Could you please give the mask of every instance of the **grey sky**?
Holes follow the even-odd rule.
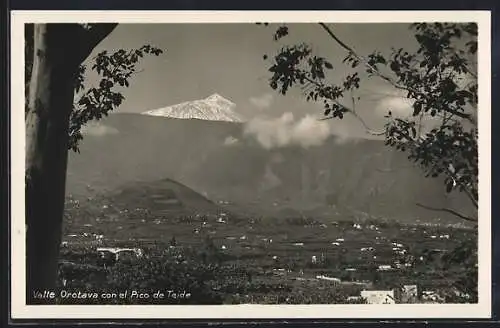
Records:
[[[339,62],[347,55],[317,24],[290,24],[290,34],[279,43],[272,41],[273,26],[265,27],[252,24],[120,24],[112,34],[101,43],[95,51],[139,47],[144,44],[149,44],[165,49],[164,55],[146,58],[141,65],[142,72],[133,78],[130,88],[123,90],[126,99],[118,112],[141,112],[189,100],[204,98],[214,93],[218,93],[236,103],[238,113],[249,119],[262,116],[278,117],[287,112],[292,112],[297,119],[307,114],[321,116],[322,110],[318,104],[307,103],[297,91],[283,97],[270,89],[267,82],[270,74],[267,70],[270,64],[261,57],[266,53],[272,57],[283,44],[291,44],[304,41],[311,44],[317,53],[328,58],[335,66],[331,79],[342,78],[349,70]],[[387,52],[393,47],[414,48],[415,42],[407,24],[330,24],[338,36],[362,54],[367,54],[375,50]],[[358,95],[362,100],[356,108],[375,129],[383,125],[383,116],[388,106],[402,106],[398,99],[390,96],[394,90],[379,80],[374,83],[368,83]],[[350,117],[339,122],[330,122],[332,131],[353,136],[364,135],[364,130],[359,122]],[[90,83],[94,77],[89,76]]]

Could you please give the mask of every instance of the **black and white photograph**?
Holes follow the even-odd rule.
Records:
[[[488,12],[247,12],[161,13],[23,12],[12,12],[12,120],[12,313],[20,318],[97,317],[131,318],[266,317],[489,317],[491,309],[490,188],[490,18]]]

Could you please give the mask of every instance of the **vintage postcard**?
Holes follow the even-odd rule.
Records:
[[[488,318],[491,314],[490,145],[490,14],[486,11],[396,11],[388,12],[154,11],[12,11],[11,16],[11,161],[12,165],[11,272],[11,313],[13,319],[124,319],[415,318]]]

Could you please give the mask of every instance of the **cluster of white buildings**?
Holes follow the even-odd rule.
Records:
[[[99,255],[104,258],[105,257],[110,255],[114,256],[115,260],[119,260],[121,256],[126,255],[131,255],[139,258],[143,256],[143,250],[139,248],[131,248],[109,247],[101,247],[96,250]]]
[[[329,281],[333,283],[335,285],[339,285],[341,283],[341,279],[333,277],[329,277],[324,275],[319,275],[315,277],[317,278],[315,279]]]
[[[396,302],[394,292],[394,290],[362,290],[361,293],[360,297],[364,299],[365,299],[368,304],[395,304]]]
[[[396,304],[419,303],[442,303],[446,300],[435,291],[423,291],[419,296],[417,285],[404,285],[403,287],[390,290],[362,290],[360,296],[351,297],[350,301],[357,299],[364,299],[369,304]]]

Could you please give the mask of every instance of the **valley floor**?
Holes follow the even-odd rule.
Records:
[[[143,209],[126,210],[99,205],[99,209],[82,206],[70,206],[67,213],[61,256],[60,288],[66,292],[60,303],[192,304],[251,303],[306,304],[429,302],[477,302],[477,268],[474,264],[447,260],[461,245],[477,243],[475,230],[440,226],[408,225],[376,220],[347,221],[337,218],[330,220],[318,220],[303,218],[274,219],[270,218],[234,218],[225,213],[209,216],[200,215],[171,217],[153,214]],[[98,298],[79,297],[71,292],[97,292]],[[103,299],[102,292],[118,295],[127,292],[128,296]],[[415,285],[416,295],[408,295],[408,288]],[[134,292],[150,296],[142,298],[130,296]],[[169,295],[162,298],[153,298],[154,293]]]

